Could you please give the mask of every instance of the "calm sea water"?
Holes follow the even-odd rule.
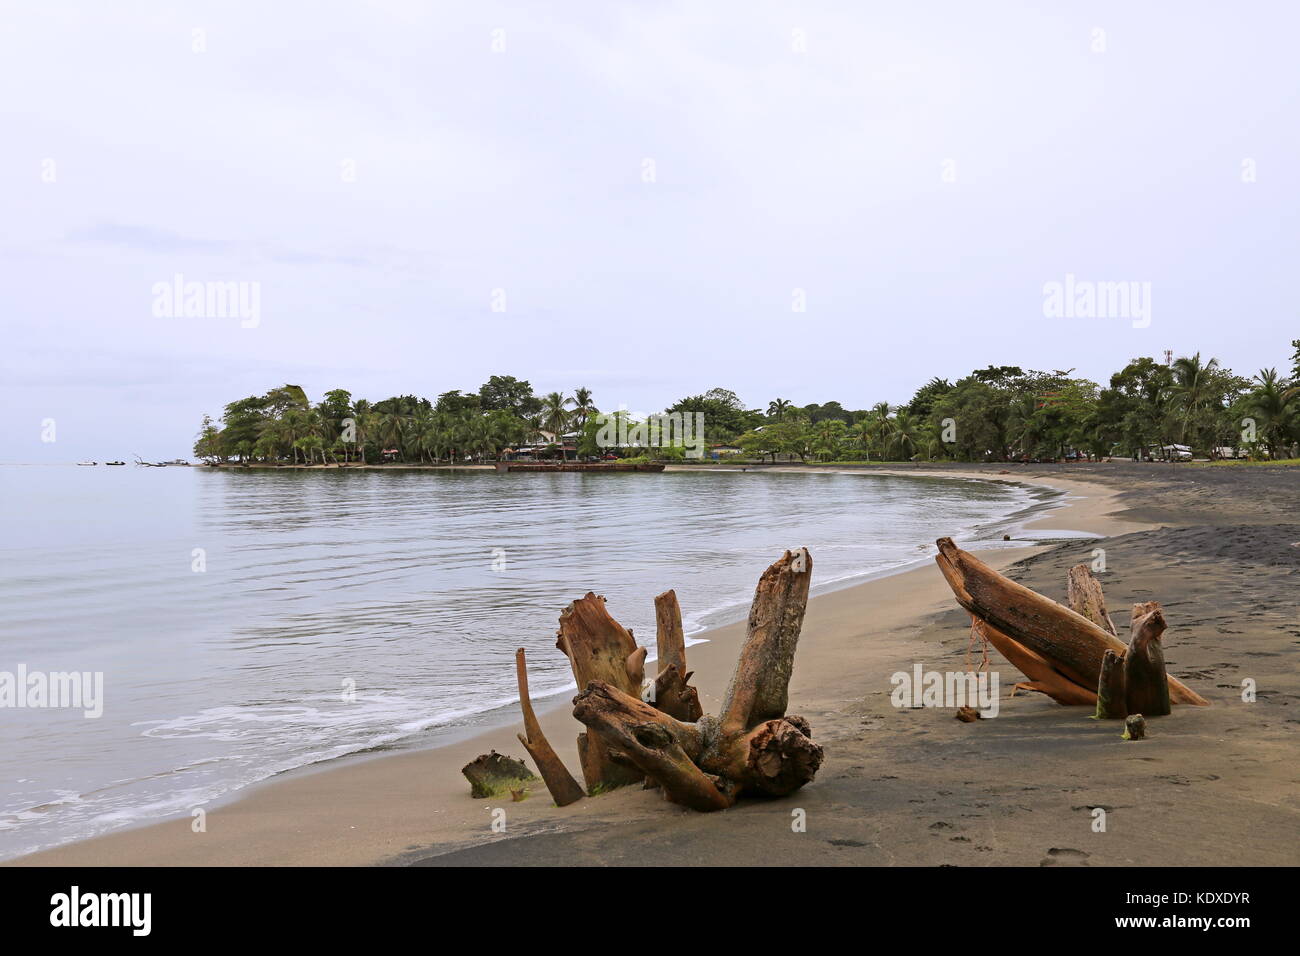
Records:
[[[4,534],[0,546],[0,671],[103,671],[105,703],[99,720],[68,709],[0,709],[0,858],[192,809],[280,771],[362,750],[422,745],[514,703],[513,649],[528,647],[532,686],[538,697],[570,686],[567,662],[553,647],[556,618],[566,603],[590,589],[606,595],[612,613],[653,646],[653,594],[676,588],[690,634],[744,616],[758,576],[786,547],[809,546],[818,590],[925,558],[939,535],[992,540],[1042,504],[1044,494],[1008,485],[872,475],[727,473],[501,475],[474,471],[245,472],[188,468],[0,466]]]

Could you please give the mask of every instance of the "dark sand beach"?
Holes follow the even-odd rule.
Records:
[[[1069,506],[1035,523],[1043,528],[1093,531],[1106,537],[995,552],[989,562],[1039,592],[1064,601],[1066,569],[1105,549],[1104,592],[1117,623],[1134,601],[1160,600],[1170,623],[1164,641],[1169,670],[1213,703],[1209,708],[1175,707],[1173,715],[1152,720],[1147,741],[1122,742],[1118,723],[1093,721],[1090,708],[1062,707],[1038,693],[1008,694],[1020,675],[993,652],[1003,697],[997,718],[962,724],[950,710],[894,708],[889,675],[913,668],[961,670],[968,652],[969,624],[935,567],[928,566],[817,597],[809,605],[792,680],[790,712],[805,715],[827,756],[813,784],[780,801],[745,801],[724,813],[700,814],[665,803],[655,792],[625,789],[556,809],[541,787],[522,803],[470,799],[458,767],[489,748],[522,756],[512,723],[433,750],[346,760],[275,779],[208,813],[207,833],[195,834],[186,817],[76,843],[16,860],[15,864],[666,865],[1282,865],[1300,862],[1300,624],[1296,596],[1300,559],[1300,468],[1114,465],[960,467],[935,473],[1048,483],[1073,495]],[[714,711],[731,671],[744,625],[709,631],[710,642],[689,650],[705,711]],[[543,726],[563,758],[576,770],[573,739],[580,729],[561,700],[543,715]],[[490,828],[490,809],[505,806],[505,832]],[[1258,688],[1254,703],[1242,701],[1242,682],[1249,677]],[[1094,831],[1094,809],[1106,810],[1106,832]],[[797,810],[806,817],[806,832],[791,829]]]

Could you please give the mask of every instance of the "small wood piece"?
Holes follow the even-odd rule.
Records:
[[[1142,714],[1132,714],[1125,718],[1125,728],[1121,739],[1128,740],[1141,740],[1145,738],[1146,724],[1146,720]]]
[[[583,790],[564,765],[549,743],[542,731],[530,701],[527,677],[525,650],[520,647],[516,653],[517,681],[526,733],[518,735],[518,739],[529,752],[557,806],[565,806],[583,798]]]
[[[475,798],[502,796],[508,792],[523,791],[528,783],[536,782],[537,778],[522,761],[500,754],[493,750],[486,754],[481,755],[461,769],[463,774],[471,784],[471,796]]]

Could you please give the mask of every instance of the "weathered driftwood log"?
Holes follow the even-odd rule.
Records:
[[[794,656],[806,606],[811,572],[811,558],[804,549],[784,555],[761,576],[750,611],[746,638],[718,719],[704,717],[694,722],[681,721],[603,680],[593,680],[574,700],[574,716],[588,726],[590,734],[658,782],[669,800],[703,811],[728,808],[744,793],[784,796],[813,779],[822,759],[822,749],[812,741],[810,728],[802,717],[785,715]]]
[[[1063,705],[1090,705],[1096,701],[1096,693],[1075,683],[1054,667],[1051,661],[1032,651],[983,620],[972,614],[972,627],[977,636],[985,638],[1014,666],[1031,680],[1015,684],[1015,688],[1043,693]]]
[[[639,697],[644,676],[645,649],[638,647],[631,632],[616,621],[608,612],[604,598],[590,593],[571,603],[560,615],[556,646],[568,656],[578,688],[585,688],[593,681],[602,681],[631,696]],[[589,794],[642,781],[642,775],[617,753],[612,753],[601,739],[585,733],[578,736],[578,746],[583,775]]]
[[[1104,654],[1098,683],[1096,712],[1094,716],[1098,719],[1122,719],[1128,715],[1125,690],[1125,675],[1123,658],[1111,649],[1107,649]]]
[[[532,706],[528,689],[525,650],[520,647],[516,653],[517,680],[526,733],[519,734],[518,738],[533,759],[553,799],[558,806],[565,806],[583,798],[583,790],[558,757],[543,733]]]
[[[1166,625],[1161,605],[1157,602],[1134,604],[1132,611],[1131,640],[1123,662],[1126,708],[1127,714],[1140,714],[1147,717],[1168,715],[1170,711],[1170,693],[1161,641]]]
[[[703,714],[697,690],[687,684],[692,674],[686,667],[685,641],[680,607],[674,590],[670,590],[655,597],[658,674],[655,679],[653,704],[659,709],[680,720],[691,722],[698,721]]]
[[[1116,628],[1106,609],[1102,587],[1087,565],[1079,564],[1070,568],[1067,574],[1067,600],[1070,607],[1076,612],[1113,635],[1117,636]]]
[[[471,786],[471,796],[475,798],[486,798],[524,789],[529,784],[535,782],[537,778],[522,761],[500,754],[493,750],[486,754],[481,755],[461,769]]]
[[[1055,669],[1082,688],[1095,688],[1099,681],[1102,659],[1107,648],[1121,654],[1127,649],[1117,638],[1076,612],[1005,577],[954,544],[949,537],[937,541],[939,551],[936,560],[960,605],[998,630],[1050,662]],[[1168,677],[1170,699],[1176,703],[1205,705],[1209,702],[1172,677]]]

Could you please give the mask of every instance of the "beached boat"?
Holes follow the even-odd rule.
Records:
[[[642,462],[638,463],[616,462],[593,462],[589,463],[579,462],[495,462],[495,468],[499,472],[663,472],[665,464]]]

